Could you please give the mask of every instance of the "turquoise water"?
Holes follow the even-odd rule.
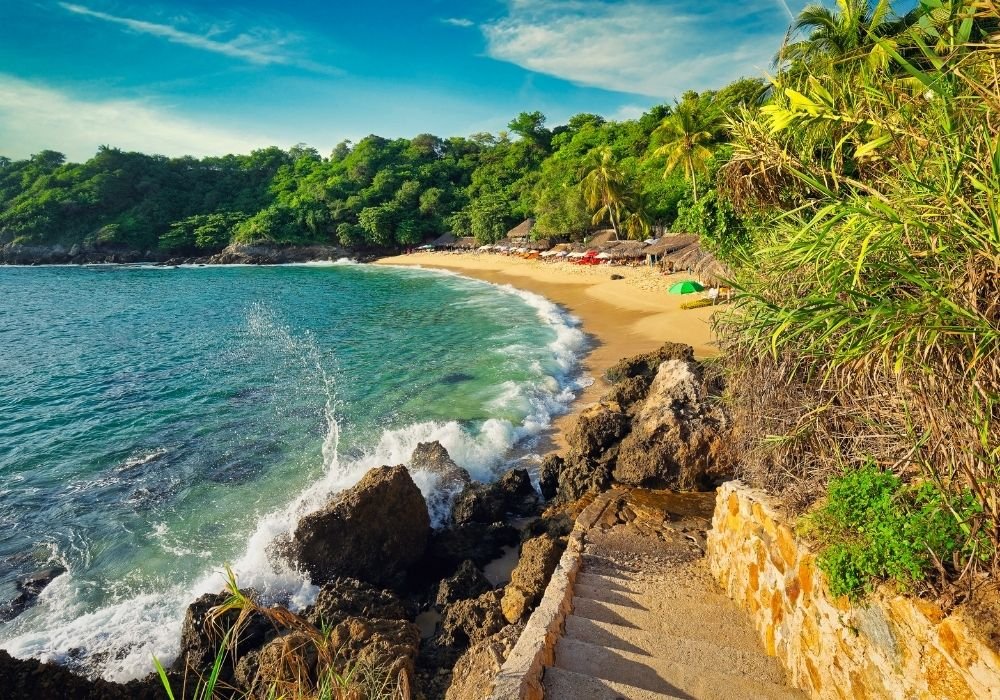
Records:
[[[584,339],[574,322],[541,298],[443,273],[354,265],[155,269],[125,266],[0,268],[0,545],[0,594],[11,598],[16,577],[56,561],[69,569],[42,594],[38,605],[0,628],[0,646],[14,653],[72,664],[92,674],[120,680],[148,673],[152,653],[167,661],[175,654],[184,607],[199,592],[220,589],[222,562],[232,562],[242,583],[300,606],[316,592],[305,577],[268,553],[270,543],[293,527],[297,517],[356,481],[371,465],[405,463],[417,442],[437,438],[476,479],[491,480],[517,447],[526,447],[571,400]],[[427,497],[438,493],[432,475],[413,475]],[[432,497],[432,517],[439,523],[446,515]]]

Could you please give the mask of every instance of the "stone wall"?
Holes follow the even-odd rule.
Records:
[[[728,595],[750,613],[769,654],[776,656],[787,669],[791,683],[818,698],[869,698],[932,699],[1000,698],[1000,654],[973,634],[960,612],[947,616],[932,602],[882,592],[855,606],[844,597],[832,597],[807,545],[795,535],[763,492],[750,489],[739,482],[729,482],[720,489],[708,542],[708,558],[712,572]]]
[[[555,644],[562,635],[565,619],[572,610],[573,587],[581,564],[584,534],[599,520],[612,501],[621,494],[620,490],[614,489],[599,496],[583,510],[577,519],[565,550],[551,578],[540,603],[530,616],[524,629],[497,676],[490,700],[543,700],[542,678],[544,668],[553,664]]]

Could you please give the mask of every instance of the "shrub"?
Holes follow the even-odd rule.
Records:
[[[870,464],[829,481],[827,499],[818,509],[803,519],[803,530],[820,541],[822,546],[817,563],[827,577],[833,595],[847,595],[855,599],[868,592],[879,582],[892,581],[908,592],[928,579],[928,574],[942,567],[944,563],[978,556],[988,559],[989,545],[983,538],[970,537],[968,525],[981,511],[971,493],[965,491],[957,498],[949,498],[931,482],[905,484],[898,476]]]

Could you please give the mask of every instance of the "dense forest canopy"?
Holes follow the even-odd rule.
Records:
[[[763,89],[763,81],[746,79],[715,92],[687,93],[678,104],[656,106],[637,120],[614,122],[592,114],[580,114],[551,130],[540,112],[525,112],[510,121],[507,132],[447,138],[424,133],[409,139],[386,139],[372,134],[357,143],[340,142],[327,157],[302,144],[287,150],[271,147],[240,155],[197,159],[147,155],[104,146],[87,163],[67,163],[62,154],[46,150],[19,162],[0,157],[0,245],[89,245],[194,254],[216,252],[231,242],[318,243],[379,248],[413,245],[448,230],[493,242],[526,216],[536,218],[538,235],[580,236],[599,225],[615,225],[631,217],[635,236],[647,231],[650,225],[671,226],[684,206],[690,168],[666,169],[671,134],[663,125],[676,110],[710,108],[719,115],[755,100]],[[587,201],[584,182],[588,165],[600,151],[613,161],[618,197],[598,220]]]

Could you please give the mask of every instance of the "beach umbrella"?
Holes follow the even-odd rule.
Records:
[[[704,287],[696,281],[687,280],[677,283],[668,289],[669,293],[674,294],[685,294],[699,292],[704,290]]]

